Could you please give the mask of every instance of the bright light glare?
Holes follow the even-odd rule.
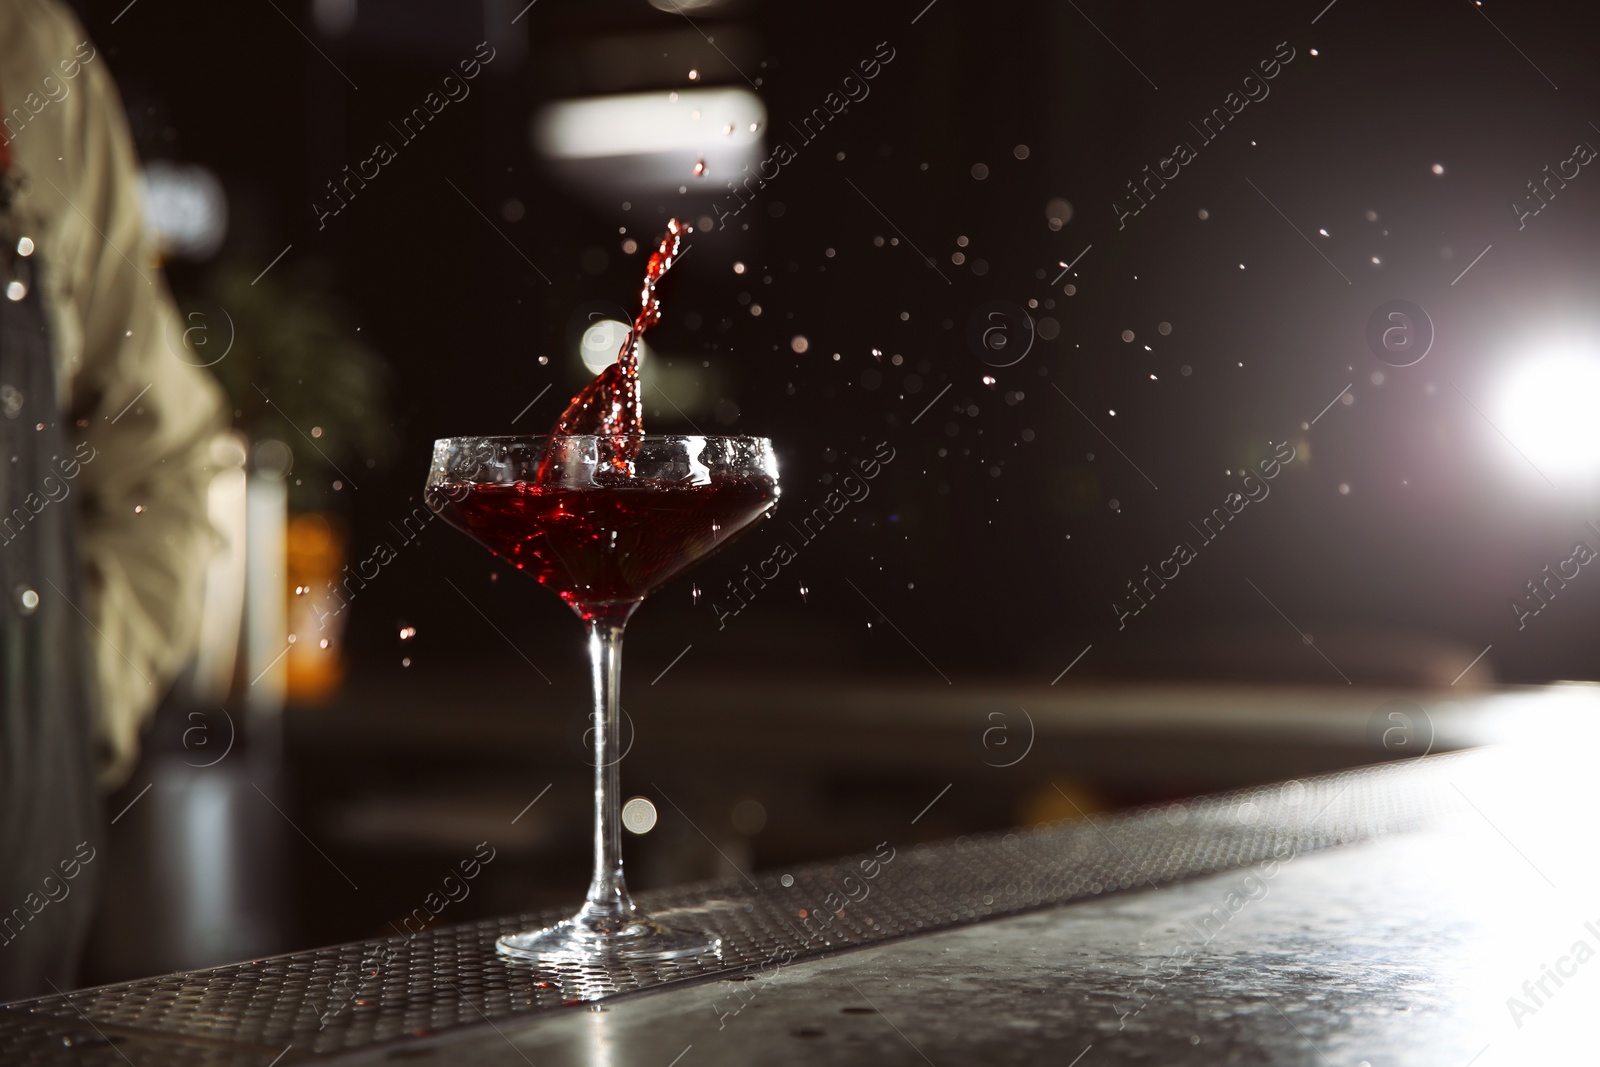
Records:
[[[679,89],[675,103],[664,92],[570,99],[547,106],[535,122],[535,142],[546,158],[579,159],[688,151],[723,151],[759,143],[758,135],[749,131],[752,124],[759,126],[766,122],[765,106],[755,93],[742,89]],[[730,124],[735,129],[731,135],[722,132]]]
[[[598,374],[615,362],[629,332],[628,324],[610,319],[597,319],[585,329],[580,342],[579,354],[585,368],[592,374]],[[641,370],[651,354],[648,346],[641,340],[638,355]]]
[[[1548,478],[1591,476],[1600,472],[1600,436],[1594,428],[1600,410],[1600,352],[1585,354],[1565,352],[1520,360],[1503,385],[1496,421],[1508,439]]]

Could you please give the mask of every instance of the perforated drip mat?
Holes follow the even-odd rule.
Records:
[[[576,965],[541,968],[504,961],[493,949],[498,935],[560,921],[571,908],[433,929],[405,938],[365,941],[189,973],[147,979],[0,1006],[0,1062],[7,1064],[286,1065],[511,1017],[523,1019],[595,999],[706,977],[768,968],[854,947],[1163,883],[1418,828],[1458,808],[1459,797],[1443,785],[1442,772],[1488,755],[1461,754],[1401,762],[1061,824],[915,846],[886,845],[872,854],[721,883],[706,883],[638,894],[638,904],[654,915],[716,930],[724,940],[721,957],[627,964],[600,970]]]

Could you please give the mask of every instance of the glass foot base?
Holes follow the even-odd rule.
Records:
[[[551,963],[594,963],[661,960],[703,955],[721,956],[721,937],[700,930],[675,928],[647,919],[634,919],[617,929],[607,929],[577,920],[569,920],[544,929],[505,935],[496,940],[496,949],[502,955],[519,961]]]

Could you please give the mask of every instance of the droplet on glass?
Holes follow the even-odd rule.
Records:
[[[809,340],[803,335],[795,335],[791,340],[791,350],[798,354],[803,354],[809,349]]]
[[[1121,333],[1121,338],[1125,343],[1132,342],[1135,338],[1134,331],[1125,329]]]
[[[324,432],[321,426],[313,426],[311,430],[311,436],[314,438],[320,438]]]
[[[407,668],[411,667],[412,661],[410,657],[403,657],[402,662],[402,667]]]

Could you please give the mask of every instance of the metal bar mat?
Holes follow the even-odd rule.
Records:
[[[0,1063],[11,1065],[244,1065],[281,1067],[493,1020],[520,1019],[604,997],[719,975],[751,972],[854,947],[1249,865],[1263,860],[1414,830],[1458,809],[1460,801],[1443,783],[1442,772],[1488,756],[1469,753],[1406,761],[1129,811],[1092,820],[899,848],[891,841],[872,854],[746,879],[638,893],[639,905],[657,916],[678,915],[722,934],[722,957],[630,964],[604,969],[568,964],[546,969],[503,961],[493,948],[499,934],[560,921],[571,908],[426,930],[411,937],[365,941],[193,972],[151,978],[0,1006]]]

